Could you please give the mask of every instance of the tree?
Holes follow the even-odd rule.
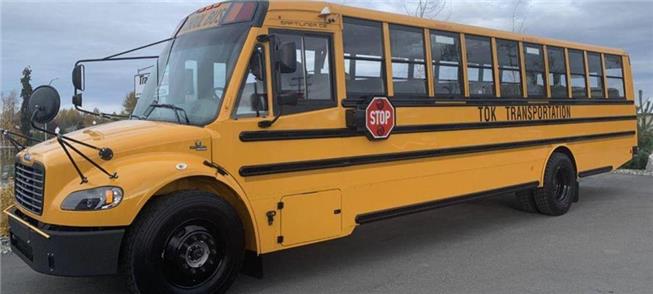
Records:
[[[0,128],[11,130],[15,128],[17,121],[16,109],[17,105],[17,95],[16,91],[11,91],[10,93],[5,95],[3,92],[1,95],[2,105],[2,109],[0,115]]]
[[[432,19],[435,18],[446,8],[447,2],[446,0],[422,0],[412,1],[404,0],[404,7],[407,14],[423,18],[428,18]]]
[[[126,95],[123,99],[122,105],[123,109],[121,114],[124,115],[130,115],[133,111],[136,105],[137,101],[137,99],[134,92],[132,91]]]
[[[22,72],[23,76],[21,79],[22,89],[20,95],[22,99],[20,123],[21,132],[25,135],[29,136],[31,129],[31,113],[29,113],[28,104],[29,106],[29,99],[33,91],[32,87],[30,83],[32,70],[28,65]]]
[[[637,114],[639,118],[639,122],[638,127],[641,132],[653,132],[653,102],[650,97],[645,103],[643,96],[643,91],[639,89],[639,102],[637,106]]]
[[[513,9],[512,20],[512,32],[521,33],[525,33],[526,30],[525,25],[525,18],[524,16],[520,16],[519,10],[523,3],[523,1],[521,0],[516,0],[514,3]]]

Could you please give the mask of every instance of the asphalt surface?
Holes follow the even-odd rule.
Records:
[[[265,278],[261,280],[240,276],[229,293],[503,293],[653,293],[653,177],[609,174],[586,179],[581,184],[581,199],[567,215],[555,218],[515,211],[513,197],[509,195],[361,226],[351,237],[265,256]],[[14,255],[2,256],[1,293],[126,293],[123,280],[117,277],[93,278],[57,278],[34,273]]]

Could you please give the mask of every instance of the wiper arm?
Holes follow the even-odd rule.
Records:
[[[185,109],[175,105],[171,104],[160,104],[155,102],[155,103],[150,104],[147,111],[146,110],[145,118],[147,119],[156,108],[170,109],[174,111],[176,117],[179,123],[182,123],[182,120],[180,116],[179,117],[179,112],[182,112],[184,116],[186,123],[186,124],[190,124],[190,122],[189,118]]]

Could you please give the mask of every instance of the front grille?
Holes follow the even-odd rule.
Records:
[[[17,203],[18,203],[25,208],[39,215],[42,214],[44,193],[44,170],[42,166],[36,163],[31,167],[16,162],[15,169],[15,196]]]

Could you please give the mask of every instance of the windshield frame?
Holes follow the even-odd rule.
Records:
[[[199,126],[204,126],[209,124],[216,120],[219,116],[223,105],[227,97],[227,93],[242,56],[247,38],[252,27],[252,23],[237,23],[229,25],[201,30],[187,33],[176,37],[162,50],[162,54],[157,61],[155,66],[156,70],[152,74],[150,80],[153,84],[147,86],[143,94],[139,99],[132,115],[132,119],[136,119],[152,121],[158,121]],[[224,83],[224,88],[215,106],[217,108],[209,115],[192,120],[188,123],[183,120],[175,119],[176,115],[173,110],[155,110],[157,104],[164,104],[169,103],[159,100],[157,92],[167,79],[169,88],[174,83],[179,83],[178,79],[183,79],[183,76],[175,75],[174,77],[167,73],[166,69],[170,64],[172,56],[174,55],[177,42],[186,38],[202,38],[202,36],[209,38],[223,30],[230,30],[242,34],[238,39],[233,41],[233,46],[228,50],[234,53],[227,58],[228,64],[225,64]],[[156,111],[171,112],[171,116],[158,117],[150,116],[151,113]],[[192,109],[184,109],[189,112]],[[195,101],[200,101],[198,97]],[[172,103],[178,106],[182,107],[178,104]],[[174,99],[180,99],[178,96]]]

